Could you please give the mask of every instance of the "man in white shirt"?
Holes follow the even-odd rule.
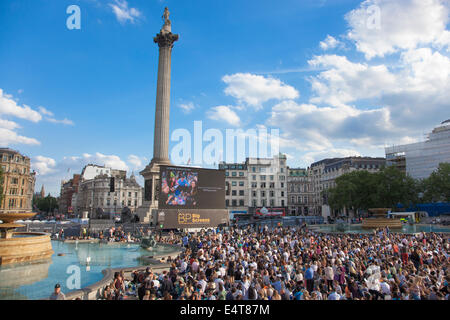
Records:
[[[201,285],[201,288],[202,292],[205,292],[207,284],[205,275],[202,275],[201,280],[197,283]]]
[[[334,291],[328,296],[328,300],[340,300],[341,296],[335,291]]]
[[[384,277],[382,282],[380,282],[380,287],[382,295],[391,295],[390,286],[387,282],[387,281]]]
[[[197,260],[195,260],[192,262],[191,269],[193,273],[197,273],[198,272],[199,264]]]

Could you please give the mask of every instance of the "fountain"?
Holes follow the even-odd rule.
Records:
[[[19,232],[14,232],[15,229],[25,226],[20,224],[15,223],[15,221],[29,219],[36,215],[35,213],[27,213],[0,213],[0,220],[3,222],[0,226],[0,266],[2,265],[48,259],[52,256],[53,252],[49,235],[45,233]]]
[[[390,227],[391,229],[402,228],[402,222],[398,219],[393,219],[387,218],[387,213],[392,209],[388,208],[375,208],[367,210],[373,214],[371,218],[364,219],[362,224],[362,228],[370,229]]]
[[[153,236],[152,235],[148,237],[143,237],[140,244],[143,249],[149,250],[153,250],[154,247],[156,247],[157,243]]]

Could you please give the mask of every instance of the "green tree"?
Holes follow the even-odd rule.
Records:
[[[423,196],[423,200],[429,202],[450,202],[450,163],[441,163],[436,171],[433,172],[428,178],[423,180],[422,182]]]
[[[375,198],[374,207],[381,207],[394,208],[400,203],[406,206],[413,205],[418,202],[419,186],[420,186],[419,182],[408,175],[406,175],[396,167],[389,166],[376,173],[376,180]]]
[[[43,198],[39,198],[35,199],[35,204],[38,209],[42,212],[50,213],[54,211],[54,209],[57,209],[58,207],[57,199],[49,194],[47,197]]]
[[[406,175],[394,167],[387,167],[375,173],[371,173],[365,170],[349,172],[335,179],[336,187],[324,192],[325,197],[328,198],[328,203],[332,209],[346,209],[347,213],[350,208],[355,211],[378,207],[388,207],[393,208],[399,203],[406,205],[411,205],[418,202],[419,184],[416,180]]]

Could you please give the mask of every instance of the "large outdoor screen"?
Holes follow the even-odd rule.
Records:
[[[160,172],[161,176],[160,183],[160,191],[158,204],[160,209],[225,209],[225,170],[204,169],[188,167],[160,166]]]

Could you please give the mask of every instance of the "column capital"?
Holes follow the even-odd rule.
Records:
[[[173,48],[174,42],[178,41],[179,37],[179,35],[178,34],[174,34],[170,32],[166,33],[160,32],[162,33],[157,34],[155,38],[154,37],[154,42],[158,44],[160,48],[167,47]]]

